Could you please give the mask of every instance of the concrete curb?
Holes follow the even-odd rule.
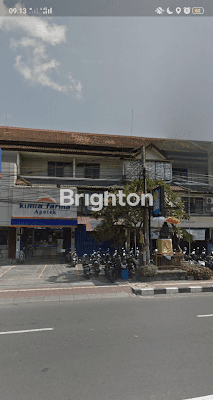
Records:
[[[191,286],[187,287],[169,287],[156,289],[154,288],[146,288],[136,289],[132,287],[131,286],[132,294],[136,295],[145,296],[151,296],[159,294],[169,294],[186,293],[190,293],[209,292],[213,292],[213,286],[204,286],[206,287],[198,286]]]
[[[132,296],[131,287],[128,285],[121,286],[100,286],[88,287],[86,286],[78,287],[60,288],[62,287],[54,288],[45,288],[23,289],[12,289],[0,290],[0,305],[11,304],[39,302],[53,302],[75,300],[107,299],[108,298],[120,298],[125,297]]]

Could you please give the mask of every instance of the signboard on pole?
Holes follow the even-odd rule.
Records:
[[[160,186],[153,190],[153,216],[155,217],[160,216],[164,216],[164,186]]]
[[[192,235],[193,235],[194,239],[194,240],[198,240],[205,241],[205,229],[185,229],[186,231]]]

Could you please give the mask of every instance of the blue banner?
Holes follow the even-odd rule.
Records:
[[[73,226],[77,226],[77,221],[75,218],[74,220],[68,219],[63,219],[37,218],[12,218],[11,221],[11,225],[14,226],[26,226],[24,227],[31,226],[43,226],[41,227],[56,226],[66,227]]]
[[[158,188],[154,190],[153,195],[153,215],[155,216],[159,215],[159,214],[161,210],[160,193],[160,188]]]
[[[164,186],[160,186],[153,190],[153,216],[155,217],[160,216],[164,216]]]

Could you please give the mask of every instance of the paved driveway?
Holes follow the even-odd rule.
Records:
[[[39,286],[37,287],[46,286],[52,286],[60,284],[64,285],[81,281],[84,281],[84,278],[78,267],[74,268],[71,268],[70,265],[61,259],[54,259],[50,260],[46,259],[28,259],[22,264],[16,264],[0,266],[0,289],[8,287],[23,287],[28,286],[32,287]]]
[[[59,258],[51,259],[37,259],[28,259],[22,264],[13,264],[0,266],[0,290],[11,288],[31,288],[52,287],[50,288],[59,287],[68,287],[77,285],[90,286],[90,285],[97,286],[110,285],[110,282],[106,279],[103,270],[97,279],[92,273],[90,280],[86,280],[83,274],[82,266],[79,264],[75,267],[70,267],[70,264],[64,259]],[[120,279],[115,282],[115,285],[123,284],[127,282]]]

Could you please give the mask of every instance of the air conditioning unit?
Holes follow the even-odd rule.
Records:
[[[210,205],[212,205],[213,203],[213,197],[209,197],[207,198],[206,199],[206,203]]]

